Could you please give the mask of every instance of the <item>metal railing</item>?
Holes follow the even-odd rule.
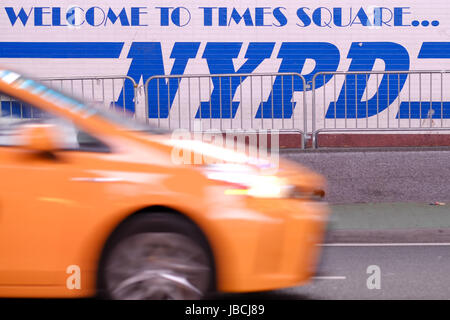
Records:
[[[93,104],[98,108],[122,110],[132,114],[136,114],[137,104],[137,84],[131,77],[125,76],[85,76],[81,77],[64,77],[42,78],[38,80],[48,86]],[[17,117],[22,119],[39,117],[40,113],[36,109],[30,106],[9,97],[0,95],[1,117]]]
[[[145,108],[147,121],[158,127],[165,127],[171,129],[186,129],[190,131],[216,130],[220,131],[275,130],[286,133],[298,133],[301,137],[301,147],[306,147],[305,134],[307,130],[307,119],[306,96],[303,90],[306,86],[305,78],[297,73],[243,73],[241,74],[186,75],[164,75],[150,77],[144,84],[146,104]]]
[[[126,76],[83,76],[81,77],[64,77],[42,78],[39,81],[49,86],[76,97],[94,104],[99,107],[108,108],[116,108],[128,111],[134,113],[136,109],[137,99],[137,85],[133,78]]]
[[[310,89],[303,76],[297,73],[282,73],[195,75],[161,75],[149,77],[141,87],[131,76],[60,77],[39,79],[43,83],[106,109],[114,108],[134,113],[135,118],[141,118],[157,127],[173,129],[186,129],[190,131],[243,132],[247,130],[275,130],[279,132],[300,134],[302,148],[306,148],[306,135],[311,135],[313,148],[318,148],[318,134],[329,132],[343,133],[392,132],[421,132],[450,131],[450,90],[446,90],[446,84],[450,84],[450,71],[423,70],[416,71],[320,72],[314,75],[311,82],[311,95],[307,94]],[[34,117],[35,109],[0,95],[0,104],[3,117],[15,115],[24,118]],[[144,89],[144,99],[140,99],[140,89]]]
[[[318,147],[318,134],[326,132],[339,132],[344,133],[353,132],[403,132],[450,131],[450,101],[450,95],[446,94],[445,83],[450,84],[450,79],[446,79],[450,75],[450,71],[442,71],[425,70],[421,71],[391,71],[349,72],[321,72],[314,75],[312,82],[312,144],[314,148]]]

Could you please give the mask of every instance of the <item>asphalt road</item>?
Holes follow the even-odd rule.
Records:
[[[351,244],[345,244],[345,246],[324,247],[322,262],[318,272],[319,278],[314,280],[311,284],[301,287],[286,290],[285,294],[291,294],[294,300],[297,295],[299,299],[450,299],[450,243],[440,244],[403,243],[402,245],[386,243],[382,244],[372,244],[355,246]],[[379,279],[375,278],[379,273]]]

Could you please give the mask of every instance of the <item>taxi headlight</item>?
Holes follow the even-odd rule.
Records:
[[[209,179],[226,183],[230,187],[225,190],[225,194],[230,195],[245,195],[260,198],[282,198],[289,197],[293,189],[293,187],[287,184],[285,180],[275,175],[265,175],[248,166],[229,164],[225,164],[223,165],[215,165],[206,167],[205,171],[207,176]]]

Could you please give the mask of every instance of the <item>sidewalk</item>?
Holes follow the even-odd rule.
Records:
[[[282,153],[283,157],[307,167],[321,174],[327,179],[326,200],[332,204],[370,203],[422,203],[427,206],[428,202],[437,201],[450,203],[450,167],[449,163],[450,153],[448,149],[439,150],[435,149],[390,151],[370,150],[365,149],[360,151],[338,152],[334,151],[324,152],[292,152]]]

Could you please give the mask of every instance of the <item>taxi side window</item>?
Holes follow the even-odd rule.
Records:
[[[98,139],[86,132],[76,127],[70,120],[55,116],[21,101],[0,94],[1,115],[0,116],[0,146],[18,146],[18,134],[21,126],[30,123],[47,123],[57,126],[62,135],[61,139],[62,143],[62,150],[71,151],[104,152],[109,152],[108,146]]]

